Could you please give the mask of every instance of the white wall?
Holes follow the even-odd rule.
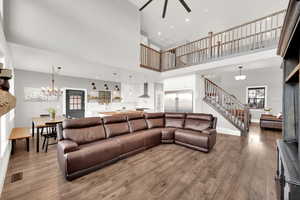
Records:
[[[0,138],[1,142],[0,143],[0,195],[2,190],[5,178],[7,168],[10,155],[11,147],[11,143],[9,143],[8,138],[12,128],[14,127],[14,119],[15,115],[14,110],[12,110],[8,113],[0,117],[0,133],[1,131]],[[9,68],[13,70],[13,66],[10,57],[10,53],[6,43],[5,35],[4,35],[2,23],[2,18],[0,18],[0,61],[4,63],[4,68]],[[14,95],[14,81],[13,79],[9,81],[11,86],[10,92]]]
[[[190,89],[194,90],[195,84],[195,76],[193,73],[192,75],[180,76],[172,78],[166,79],[164,81],[164,90],[166,91],[179,90],[183,90]]]
[[[139,67],[140,23],[140,14],[137,8],[127,1],[121,0],[87,0],[83,1],[63,0],[45,0],[41,1],[31,0],[4,0],[5,31],[8,41],[30,47],[52,51],[59,53],[82,58],[92,62],[105,65],[130,69]]]
[[[282,112],[282,70],[278,64],[274,66],[257,69],[249,69],[243,70],[243,74],[247,75],[247,79],[243,81],[237,81],[233,78],[237,73],[237,71],[225,72],[214,72],[215,76],[211,79],[220,86],[224,89],[238,98],[243,104],[247,104],[246,99],[247,101],[247,87],[256,86],[267,86],[267,97],[266,108],[272,108],[271,114],[277,115],[280,112]],[[260,116],[265,111],[261,110],[250,110],[252,115],[252,122],[259,122]]]
[[[87,90],[88,94],[92,91],[91,83],[93,82],[96,84],[97,90],[105,90],[104,84],[108,84],[109,90],[112,90],[117,84],[121,90],[122,101],[120,103],[116,102],[106,105],[102,105],[97,103],[89,102],[86,103],[86,116],[99,116],[99,112],[105,112],[119,110],[125,109],[128,110],[134,110],[137,108],[149,108],[149,111],[154,111],[155,100],[154,91],[154,83],[150,82],[149,85],[149,92],[150,98],[145,99],[139,98],[143,93],[143,81],[138,81],[133,77],[130,83],[126,82],[116,82],[97,80],[66,76],[56,75],[55,78],[55,86],[59,88],[75,88]],[[59,116],[63,113],[63,97],[60,97],[58,101],[51,102],[37,102],[25,101],[24,96],[24,87],[39,88],[49,86],[51,79],[50,74],[35,72],[20,70],[15,70],[16,83],[15,85],[17,101],[16,114],[16,126],[22,127],[26,127],[30,126],[32,117],[36,117],[42,114],[47,114],[49,106],[50,107],[56,108]]]
[[[216,117],[218,118],[217,125],[217,132],[220,133],[234,135],[240,136],[241,134],[240,130],[239,130],[235,127],[227,120],[220,114],[217,112],[212,108],[205,102],[203,101],[204,95],[205,97],[204,90],[205,92],[204,80],[201,74],[196,74],[195,79],[195,112],[200,113],[208,113],[212,114]]]
[[[16,113],[16,118],[15,122],[17,127],[30,127],[32,117],[37,117],[41,114],[48,114],[48,108],[52,107],[56,109],[58,114],[60,115],[64,113],[63,108],[63,97],[60,97],[58,101],[51,102],[39,102],[25,101],[24,92],[24,88],[37,88],[46,87],[50,86],[51,80],[50,74],[35,72],[21,70],[15,69],[15,91],[17,100]],[[104,85],[106,83],[111,91],[117,84],[120,89],[122,85],[118,82],[103,81],[92,79],[88,79],[73,77],[57,75],[55,77],[55,87],[60,88],[72,88],[83,89],[87,90],[88,95],[92,90],[91,82],[93,82],[96,84],[97,90],[105,90]],[[102,111],[107,108],[98,104],[94,105],[93,103],[86,102],[86,114],[90,116],[92,111]]]
[[[151,98],[140,98],[138,97],[144,94],[144,87],[143,82],[138,82],[132,81],[130,82],[124,83],[124,81],[121,85],[122,94],[122,98],[124,103],[136,105],[135,106],[134,108],[148,108],[147,112],[155,112],[155,100],[154,83],[148,83],[148,93],[150,97]]]

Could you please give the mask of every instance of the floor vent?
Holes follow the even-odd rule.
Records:
[[[16,173],[11,176],[11,183],[13,183],[19,181],[23,179],[23,172],[18,172],[20,173]]]

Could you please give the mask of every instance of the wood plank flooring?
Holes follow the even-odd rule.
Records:
[[[218,134],[216,147],[208,154],[193,150],[177,145],[161,145],[148,150],[70,182],[65,181],[58,168],[56,157],[56,146],[52,146],[48,149],[48,153],[41,152],[37,155],[32,144],[30,154],[24,151],[24,144],[18,143],[15,155],[11,157],[1,200],[55,200],[59,199],[86,200],[92,199],[111,200],[156,200],[160,199],[169,200],[276,200],[276,194],[274,177],[276,169],[276,149],[275,140],[281,137],[281,132],[266,130],[261,131],[258,125],[252,125],[250,129],[249,138]],[[11,184],[12,174],[23,172],[23,179]]]

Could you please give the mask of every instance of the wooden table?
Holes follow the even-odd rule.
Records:
[[[54,119],[50,119],[50,117],[36,117],[32,118],[32,135],[34,138],[35,128],[37,128],[37,138],[36,147],[36,151],[39,152],[39,146],[40,138],[39,140],[40,134],[40,129],[47,128],[49,125],[46,124],[55,124],[62,123],[66,118],[62,116],[59,116]]]
[[[29,138],[31,137],[30,128],[13,128],[10,135],[9,140],[13,141],[12,142],[12,147],[11,154],[14,154],[15,150],[16,140],[25,139],[26,139],[26,148],[29,153]]]

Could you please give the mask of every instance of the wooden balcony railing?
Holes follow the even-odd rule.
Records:
[[[140,44],[140,49],[141,47],[140,53],[140,57],[141,61],[140,66],[145,68],[157,71],[161,71],[161,52],[155,50],[142,44]]]
[[[141,66],[151,69],[163,71],[166,71],[194,65],[200,64],[219,59],[240,54],[247,52],[256,51],[268,48],[276,47],[278,43],[286,10],[282,10],[272,14],[255,20],[226,30],[218,33],[210,32],[208,36],[203,38],[166,51],[158,52],[143,45],[141,53],[144,57],[141,57]],[[145,57],[150,56],[150,59]],[[154,61],[155,66],[152,65]],[[152,64],[150,67],[149,62]],[[157,66],[158,62],[160,66]],[[146,53],[151,52],[153,53]]]
[[[249,129],[250,120],[250,115],[248,106],[243,104],[237,99],[232,95],[227,92],[223,89],[211,81],[205,78],[204,80],[205,82],[205,95],[204,100],[208,103],[218,112],[222,115],[237,128],[242,131],[241,132],[245,137]]]

